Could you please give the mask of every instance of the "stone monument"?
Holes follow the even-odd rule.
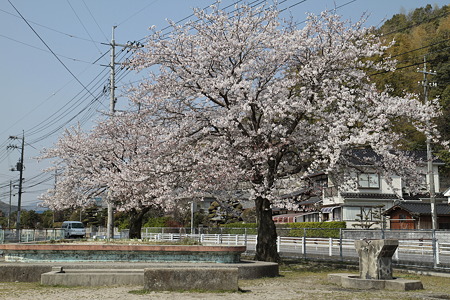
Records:
[[[411,280],[392,277],[392,257],[398,246],[398,240],[371,240],[365,239],[355,241],[355,246],[356,250],[359,255],[359,275],[341,273],[337,274],[328,274],[328,280],[333,283],[340,285],[346,288],[367,289],[410,290],[424,289],[420,280]]]
[[[393,279],[392,272],[392,257],[398,246],[398,240],[355,240],[355,247],[359,256],[359,264],[360,278],[367,279],[380,279],[389,280]]]

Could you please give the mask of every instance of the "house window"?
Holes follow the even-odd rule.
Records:
[[[379,175],[377,174],[359,174],[358,177],[358,187],[361,188],[380,188],[379,179]]]

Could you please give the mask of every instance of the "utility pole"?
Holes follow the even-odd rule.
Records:
[[[194,232],[194,210],[195,206],[194,204],[194,200],[193,198],[190,204],[191,206],[191,234],[193,238]]]
[[[110,113],[112,118],[115,112],[115,105],[116,101],[115,96],[115,49],[116,43],[115,45],[114,31],[117,26],[113,26],[112,29],[111,49],[110,58]],[[109,239],[114,238],[114,210],[111,193],[108,193],[107,206],[107,210],[108,214],[107,219],[107,238]]]
[[[109,64],[110,70],[110,114],[113,118],[115,111],[115,103],[116,105],[115,90],[116,86],[115,85],[115,47],[117,46],[125,48],[136,48],[140,45],[128,44],[118,44],[115,42],[114,31],[117,26],[112,26],[112,37],[110,45],[111,46],[110,57],[110,66]],[[110,192],[108,195],[107,208],[108,212],[107,225],[107,239],[114,238],[114,227],[113,223],[114,213],[113,214],[114,209],[113,205],[112,196]]]
[[[11,213],[11,208],[12,192],[12,181],[10,181],[9,190],[9,204],[8,221],[8,229],[10,229],[10,225]]]
[[[436,208],[435,193],[435,188],[433,168],[433,159],[431,143],[430,134],[428,134],[426,138],[427,154],[427,164],[428,182],[430,201],[432,221],[432,230],[439,229],[438,225]],[[428,101],[428,91],[429,87],[436,86],[436,83],[429,83],[428,80],[427,75],[436,75],[436,72],[431,71],[427,69],[426,55],[424,58],[424,66],[422,71],[418,69],[418,72],[423,73],[423,81],[418,83],[421,83],[424,89],[424,100],[426,104]],[[427,127],[430,128],[429,122]]]
[[[22,191],[23,183],[24,155],[24,148],[25,142],[24,137],[24,133],[23,131],[21,146],[21,154],[20,159],[16,166],[16,169],[11,169],[14,171],[19,171],[19,181],[18,202],[17,218],[16,225],[16,231],[17,237],[20,243],[20,221],[21,209]],[[18,147],[14,145],[10,145],[6,148],[15,148],[17,149]],[[15,136],[11,136],[8,138],[13,139],[20,139],[19,137]]]

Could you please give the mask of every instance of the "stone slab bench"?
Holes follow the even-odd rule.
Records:
[[[200,268],[196,267],[192,268],[175,267],[173,268],[148,268],[144,270],[144,289],[154,291],[186,291],[193,290],[216,291],[238,291],[238,268],[222,268],[218,267]]]
[[[208,274],[212,276],[214,272],[210,269],[237,269],[237,279],[253,279],[265,277],[274,277],[279,275],[279,264],[270,262],[250,261],[244,261],[232,264],[216,263],[189,263],[185,262],[145,263],[106,263],[94,262],[90,264],[82,263],[71,263],[59,264],[61,263],[41,264],[6,263],[0,264],[0,275],[3,274],[5,277],[0,276],[2,280],[11,282],[18,281],[23,281],[40,282],[45,285],[82,286],[93,286],[134,285],[144,286],[144,270],[153,269],[164,269],[170,272],[173,269],[195,270],[201,269],[204,274]],[[15,275],[28,273],[27,280],[19,280],[22,278]]]
[[[371,289],[380,290],[384,289],[389,290],[405,291],[412,290],[418,290],[423,289],[422,281],[417,280],[411,280],[400,278],[396,278],[383,280],[367,279],[362,279],[356,274],[339,273],[337,274],[328,274],[328,281],[346,288],[362,289],[366,290]]]

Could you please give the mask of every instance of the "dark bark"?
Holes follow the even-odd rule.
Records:
[[[257,240],[255,260],[261,261],[276,262],[280,262],[280,257],[277,250],[277,237],[276,228],[274,223],[272,219],[272,210],[270,206],[270,202],[267,198],[258,197],[255,201],[257,220],[258,224],[257,231],[258,235]]]
[[[147,206],[146,208],[138,209],[133,209],[129,211],[130,221],[129,238],[132,239],[136,238],[139,239],[141,238],[141,232],[143,220],[144,215],[150,210]]]

